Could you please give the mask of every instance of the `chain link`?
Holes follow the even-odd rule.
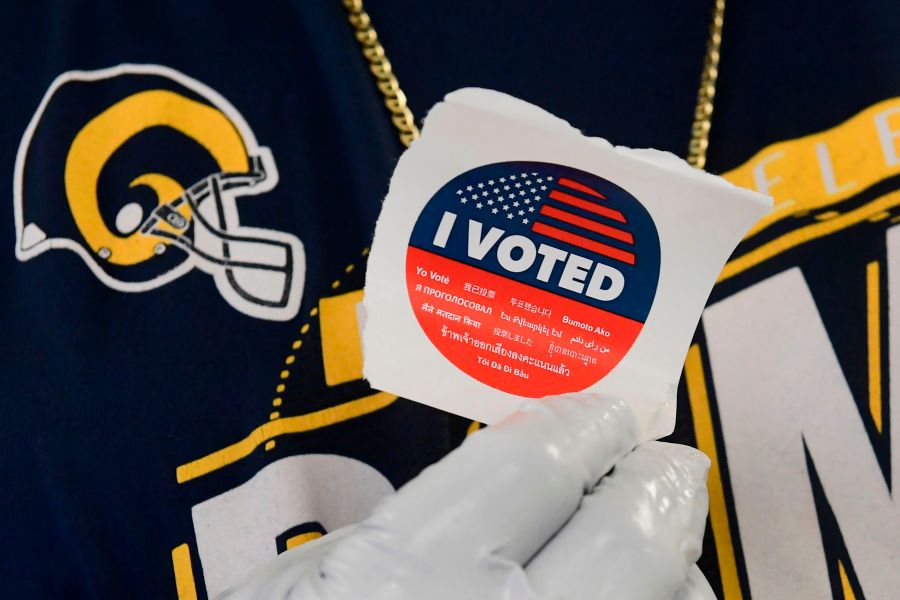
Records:
[[[351,24],[354,28],[356,37],[369,64],[379,89],[384,97],[385,104],[392,116],[392,122],[397,129],[402,143],[408,147],[420,134],[408,105],[406,97],[400,86],[368,14],[364,9],[363,0],[342,0]],[[715,0],[714,8],[701,80],[698,91],[687,161],[693,166],[701,169],[705,167],[716,89],[725,5],[725,0]]]
[[[364,9],[362,0],[342,0],[351,24],[355,30],[355,35],[362,48],[363,54],[368,61],[370,70],[376,79],[377,86],[384,97],[384,102],[391,115],[392,122],[399,132],[401,142],[408,147],[419,135],[419,130],[415,123],[414,118],[407,104],[407,99],[394,73],[369,16]]]
[[[715,0],[715,4],[710,28],[704,65],[698,93],[687,158],[688,163],[697,168],[704,169],[706,163],[710,129],[717,83],[725,5],[725,0]]]

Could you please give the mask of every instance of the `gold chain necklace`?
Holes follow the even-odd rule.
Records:
[[[406,96],[402,90],[368,14],[364,9],[363,0],[343,0],[350,22],[355,30],[355,35],[369,64],[394,125],[398,131],[401,142],[408,147],[420,134],[408,105]],[[715,0],[704,63],[697,98],[687,158],[689,164],[702,170],[705,166],[717,83],[725,5],[725,0]]]

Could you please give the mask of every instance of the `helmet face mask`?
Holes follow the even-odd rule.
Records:
[[[240,225],[238,198],[268,192],[278,183],[278,173],[270,149],[258,146],[251,130],[233,107],[212,90],[178,72],[154,65],[122,65],[101,71],[65,73],[51,85],[22,140],[17,157],[14,192],[17,239],[16,256],[24,262],[50,249],[65,249],[77,252],[95,275],[109,287],[126,292],[140,292],[159,287],[196,268],[212,276],[220,294],[232,307],[249,316],[270,320],[288,320],[298,313],[304,281],[305,257],[301,240],[286,232]],[[35,137],[45,133],[42,121],[56,117],[51,102],[69,88],[81,93],[86,85],[120,81],[148,75],[153,89],[130,94],[84,125],[74,137],[64,165],[64,177],[68,211],[50,211],[59,191],[33,174],[42,155],[29,153]],[[106,213],[109,204],[102,202],[103,179],[115,154],[154,127],[187,139],[191,149],[201,148],[210,154],[196,164],[217,164],[218,171],[206,171],[182,187],[189,175],[157,173],[150,164],[138,167],[140,174],[128,183],[128,194],[152,201],[124,203],[114,215]]]
[[[190,254],[198,268],[212,275],[220,292],[232,305],[249,314],[267,312],[276,314],[299,302],[298,287],[293,280],[298,260],[303,261],[303,249],[298,240],[292,236],[273,231],[243,227],[238,224],[235,197],[255,193],[255,188],[263,185],[274,165],[269,154],[250,157],[251,170],[247,173],[215,173],[191,186],[172,202],[160,204],[140,227],[140,234],[159,238],[159,253],[164,252],[169,243]]]

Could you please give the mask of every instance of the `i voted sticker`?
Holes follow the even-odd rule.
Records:
[[[406,259],[406,281],[412,308],[424,332],[441,354],[466,374],[498,390],[526,397],[538,397],[583,390],[605,377],[629,351],[645,323],[656,293],[660,267],[660,246],[656,227],[644,206],[626,190],[598,176],[562,165],[534,162],[505,162],[478,167],[453,178],[430,199],[417,221],[410,238]]]

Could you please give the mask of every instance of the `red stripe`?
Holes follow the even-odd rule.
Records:
[[[609,246],[569,232],[538,222],[533,224],[532,231],[539,234],[571,244],[620,261],[630,265],[635,265],[635,256],[633,253]]]
[[[602,199],[607,199],[604,195],[587,186],[572,180],[565,178],[560,178],[558,181],[559,184],[579,191]]]
[[[543,205],[539,213],[547,216],[608,237],[630,244],[634,244],[634,239],[631,233],[622,230],[617,228],[599,223],[547,205]]]
[[[587,201],[557,190],[552,190],[549,195],[550,198],[582,209],[623,223],[627,223],[627,221],[622,213],[616,210]]]

